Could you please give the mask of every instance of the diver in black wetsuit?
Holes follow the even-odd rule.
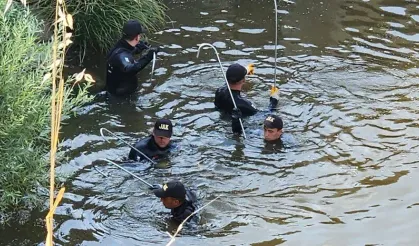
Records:
[[[168,155],[175,147],[171,140],[173,130],[173,126],[170,120],[166,119],[160,119],[156,121],[152,135],[148,137],[137,142],[134,147],[151,159],[159,159]],[[131,149],[128,158],[135,161],[140,161],[146,158],[134,149]]]
[[[153,53],[156,53],[160,50],[159,47],[151,47],[145,42],[140,41],[142,32],[144,34],[144,29],[138,21],[134,20],[130,20],[123,26],[123,36],[110,51],[107,56],[106,90],[113,95],[120,96],[128,95],[135,92],[138,87],[137,74],[139,72],[153,59]],[[134,59],[134,55],[140,53],[145,50],[148,50],[148,53],[137,60]]]
[[[245,82],[245,76],[250,73],[246,68],[241,65],[236,63],[229,66],[226,73],[226,77],[233,97],[236,104],[237,108],[234,108],[230,93],[226,84],[222,87],[218,88],[215,94],[215,99],[214,103],[216,108],[231,115],[233,120],[232,125],[234,133],[241,133],[242,130],[238,119],[247,116],[251,116],[255,114],[260,111],[248,100],[241,96],[241,89]],[[270,111],[274,110],[277,106],[279,99],[279,91],[276,87],[271,93],[270,98],[270,102],[269,107]]]
[[[196,193],[190,189],[186,189],[182,183],[178,181],[173,180],[161,185],[153,185],[153,188],[150,188],[156,196],[160,198],[163,204],[166,208],[171,209],[171,214],[174,220],[179,223],[183,222],[184,220],[196,210],[197,210],[199,205]],[[188,221],[194,221],[198,220],[198,216],[194,215],[189,218]]]

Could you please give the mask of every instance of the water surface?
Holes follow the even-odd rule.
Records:
[[[262,127],[263,114],[245,120],[248,139],[234,137],[231,133],[230,123],[222,119],[213,106],[214,91],[225,83],[213,52],[205,49],[196,59],[198,44],[211,43],[218,49],[225,69],[233,62],[256,64],[256,74],[249,77],[245,92],[258,108],[267,108],[268,92],[274,76],[274,36],[275,32],[273,2],[244,0],[218,1],[188,1],[166,1],[173,24],[169,23],[165,29],[153,35],[152,39],[164,44],[165,51],[160,54],[154,79],[149,82],[151,66],[140,73],[140,79],[144,82],[139,92],[128,100],[105,100],[101,98],[80,110],[80,117],[72,120],[63,128],[65,139],[61,147],[68,159],[56,170],[65,177],[67,191],[55,217],[56,242],[61,245],[165,245],[169,240],[166,231],[173,229],[166,224],[167,212],[156,198],[152,197],[140,182],[98,159],[103,158],[121,162],[130,149],[119,141],[104,142],[98,131],[104,126],[131,143],[148,135],[156,118],[169,117],[175,124],[174,138],[179,142],[180,150],[154,168],[145,171],[147,164],[128,167],[152,183],[160,183],[175,177],[190,186],[197,187],[204,202],[222,196],[204,211],[201,227],[186,231],[177,241],[178,245],[416,245],[418,240],[419,193],[415,189],[418,179],[419,113],[417,68],[419,7],[415,1],[390,0],[364,1],[325,0],[321,1],[280,1],[279,6],[278,82],[281,92],[278,114],[284,119],[286,132],[296,140],[291,148],[270,151],[256,131]],[[46,211],[35,211],[28,215],[29,222],[15,222],[1,231],[2,245],[41,245],[45,237],[43,218]],[[103,65],[90,67],[98,79],[103,79]],[[105,178],[94,169],[93,165],[110,176]]]

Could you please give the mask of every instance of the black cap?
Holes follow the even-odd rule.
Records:
[[[153,132],[155,136],[168,137],[170,138],[172,136],[173,126],[170,120],[166,119],[160,119],[156,121]]]
[[[241,65],[236,63],[229,66],[226,73],[226,77],[228,82],[233,84],[238,82],[242,80],[247,74],[247,69]]]
[[[142,26],[137,20],[129,20],[124,24],[122,32],[123,32],[123,36],[129,37],[133,37],[146,31]]]
[[[273,128],[282,129],[283,127],[283,123],[282,119],[278,116],[274,115],[268,115],[264,122],[264,126],[268,128]]]
[[[186,197],[186,190],[184,186],[180,181],[175,181],[173,180],[163,184],[162,188],[158,189],[154,189],[153,191],[156,196],[160,198],[172,197],[180,200],[184,200]]]

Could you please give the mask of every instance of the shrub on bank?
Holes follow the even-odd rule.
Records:
[[[49,137],[50,133],[51,79],[43,79],[52,64],[52,43],[38,41],[43,29],[41,23],[24,7],[19,4],[14,4],[7,12],[3,13],[6,0],[0,0],[0,116],[0,213],[8,209],[16,209],[23,204],[28,205],[36,201],[39,194],[36,190],[45,184],[48,179],[48,154],[50,147]],[[68,117],[73,109],[89,101],[90,97],[87,91],[89,84],[77,85],[77,96],[73,91],[72,85],[68,84],[66,89],[65,104],[63,115]]]
[[[74,40],[76,45],[80,46],[83,52],[87,47],[95,49],[99,51],[106,52],[115,42],[120,37],[123,24],[130,19],[137,19],[150,30],[155,30],[165,22],[165,7],[160,0],[86,0],[82,1],[78,0],[65,0],[67,9],[73,16],[75,20],[74,26],[75,32],[75,36]],[[55,0],[29,0],[29,4],[36,12],[43,19],[49,23],[53,23],[55,12]]]

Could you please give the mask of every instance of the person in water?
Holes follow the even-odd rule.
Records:
[[[283,136],[283,122],[282,118],[278,116],[273,114],[269,114],[265,119],[263,125],[263,134],[265,142],[270,143],[276,143],[281,141],[281,136]],[[237,134],[241,134],[242,130],[239,122],[237,119],[233,119],[233,132]]]
[[[273,143],[277,141],[280,141],[283,134],[283,123],[282,118],[276,115],[271,114],[269,115],[268,115],[264,121],[264,140],[268,142]]]
[[[120,96],[128,95],[136,91],[138,87],[137,73],[141,71],[153,58],[153,53],[157,53],[159,51],[159,47],[152,47],[145,42],[140,41],[142,35],[145,31],[141,24],[135,20],[130,20],[123,26],[122,37],[109,52],[107,56],[106,90],[113,95]],[[134,59],[134,55],[140,53],[145,50],[148,50],[148,53],[137,60]]]
[[[251,116],[255,114],[260,111],[248,100],[242,97],[241,92],[242,88],[245,83],[246,79],[245,80],[246,75],[254,73],[252,67],[246,68],[239,64],[236,63],[229,66],[226,72],[226,78],[235,102],[238,109],[241,113],[242,116]],[[234,107],[227,85],[224,85],[216,90],[214,103],[216,108],[231,115],[236,113]],[[279,91],[277,88],[270,96],[270,102],[269,109],[275,109],[278,103],[279,99]]]
[[[232,116],[232,125],[233,133],[241,133],[242,129],[239,121],[242,117],[255,115],[258,112],[262,112],[262,110],[258,110],[250,101],[246,99],[241,96],[241,91],[244,84],[246,75],[253,74],[253,67],[249,66],[247,69],[239,64],[236,63],[229,66],[226,72],[226,77],[237,108],[234,108],[230,93],[226,84],[222,87],[218,88],[215,94],[215,99],[214,103],[217,109],[229,114]],[[270,95],[269,111],[275,110],[279,101],[279,89],[276,88],[272,88]]]
[[[173,131],[173,127],[172,122],[168,119],[160,119],[155,122],[153,131],[151,135],[137,142],[134,147],[140,151],[145,155],[151,159],[159,159],[168,155],[174,146],[171,140],[172,135]],[[128,158],[135,161],[140,161],[146,158],[132,147],[129,153]]]
[[[191,189],[186,189],[184,185],[180,181],[172,180],[162,185],[153,185],[153,188],[150,188],[154,193],[160,199],[162,203],[167,209],[171,209],[171,213],[172,217],[176,222],[181,223],[197,209],[198,209],[198,200],[196,194]],[[187,220],[190,221],[198,217],[194,215]]]

